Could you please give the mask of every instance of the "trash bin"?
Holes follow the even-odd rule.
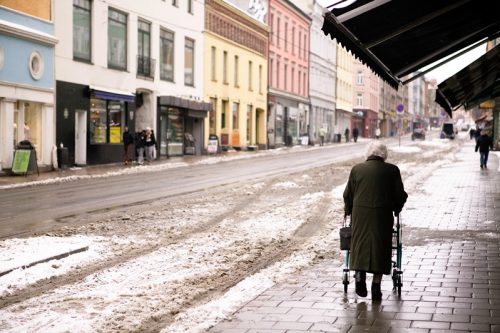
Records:
[[[68,148],[66,147],[61,147],[57,148],[57,154],[58,168],[64,170],[68,168],[69,164],[69,157]]]

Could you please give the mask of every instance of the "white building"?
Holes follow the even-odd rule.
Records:
[[[149,0],[146,6],[144,2],[133,0],[114,0],[102,1],[80,0],[54,0],[55,34],[59,40],[55,50],[56,104],[56,141],[68,147],[70,163],[79,165],[108,163],[122,161],[123,149],[122,134],[126,126],[133,132],[150,126],[156,133],[158,156],[166,156],[170,139],[171,148],[184,139],[184,133],[190,133],[203,144],[203,123],[210,104],[203,102],[203,38],[204,6],[202,1],[175,1]]]

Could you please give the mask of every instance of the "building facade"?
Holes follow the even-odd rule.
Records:
[[[313,0],[309,0],[303,2],[304,9],[312,18],[311,30],[310,37],[311,41],[310,48],[310,77],[309,92],[311,109],[309,121],[310,125],[309,132],[309,137],[313,144],[320,142],[320,133],[324,135],[324,142],[333,142],[336,130],[335,125],[336,61],[336,42],[329,37],[325,35],[321,29],[323,24],[323,11],[326,9]]]
[[[366,66],[362,64],[359,60],[355,59],[353,62],[353,111],[354,113],[352,118],[351,127],[358,129],[360,136],[370,138],[375,137],[375,132],[379,125],[378,106],[379,108],[379,78]]]
[[[337,43],[337,50],[336,91],[336,119],[335,117],[336,132],[337,136],[343,136],[347,128],[351,133],[351,121],[354,114],[353,109],[352,97],[353,91],[353,64],[354,58],[351,53],[347,51],[344,47]]]
[[[11,170],[16,146],[23,141],[28,140],[36,153],[37,166],[52,168],[54,162],[53,155],[55,145],[54,130],[54,48],[58,41],[54,34],[54,29],[52,13],[52,4],[50,0],[33,1],[21,0],[14,1],[1,1],[0,6],[0,16],[2,20],[0,27],[0,170]]]
[[[205,76],[205,99],[211,102],[213,109],[205,126],[205,143],[208,143],[209,136],[216,136],[220,145],[224,149],[243,149],[266,148],[267,71],[268,36],[269,32],[267,25],[262,21],[250,16],[244,9],[222,0],[207,0],[205,12],[205,56],[204,60]],[[262,10],[257,13],[262,14]]]
[[[54,0],[55,33],[60,41],[55,49],[56,73],[57,111],[56,140],[69,148],[70,163],[79,165],[109,163],[122,161],[123,149],[122,134],[126,127],[133,132],[149,127],[155,131],[157,142],[157,156],[181,155],[185,153],[186,132],[197,138],[189,153],[201,153],[203,148],[204,124],[210,105],[203,101],[203,28],[204,4],[191,0],[183,3],[154,0],[147,6],[132,0],[118,1]]]
[[[268,123],[267,134],[267,140],[270,148],[279,147],[285,145],[295,145],[307,142],[309,134],[309,115],[310,111],[309,90],[309,56],[311,18],[298,7],[288,0],[270,0],[269,7],[268,24],[270,28],[268,67],[268,110],[267,119]]]

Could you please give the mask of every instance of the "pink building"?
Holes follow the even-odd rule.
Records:
[[[361,136],[371,138],[375,136],[375,131],[379,124],[378,116],[379,102],[379,78],[371,70],[356,59],[353,61],[353,109],[354,113],[351,124],[351,128],[357,127]]]
[[[302,137],[307,136],[309,121],[309,51],[311,18],[291,2],[286,0],[270,0],[268,17],[270,30],[269,43],[268,83],[269,87],[268,100],[269,105],[268,120],[268,143],[271,148],[278,146],[300,144]]]

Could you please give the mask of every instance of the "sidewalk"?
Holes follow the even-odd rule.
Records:
[[[352,277],[348,292],[344,295],[341,275],[343,262],[340,254],[333,260],[329,260],[289,277],[288,282],[276,284],[237,311],[232,320],[220,323],[208,332],[241,333],[357,332],[500,332],[500,247],[499,243],[500,211],[500,175],[498,171],[498,157],[491,153],[487,171],[479,169],[479,155],[473,153],[472,143],[466,143],[455,160],[438,170],[426,180],[420,193],[412,193],[402,213],[403,233],[403,283],[401,298],[392,292],[392,282],[389,276],[385,276],[382,285],[383,301],[372,303],[369,292],[368,298],[356,298]],[[366,284],[370,287],[371,273]]]

